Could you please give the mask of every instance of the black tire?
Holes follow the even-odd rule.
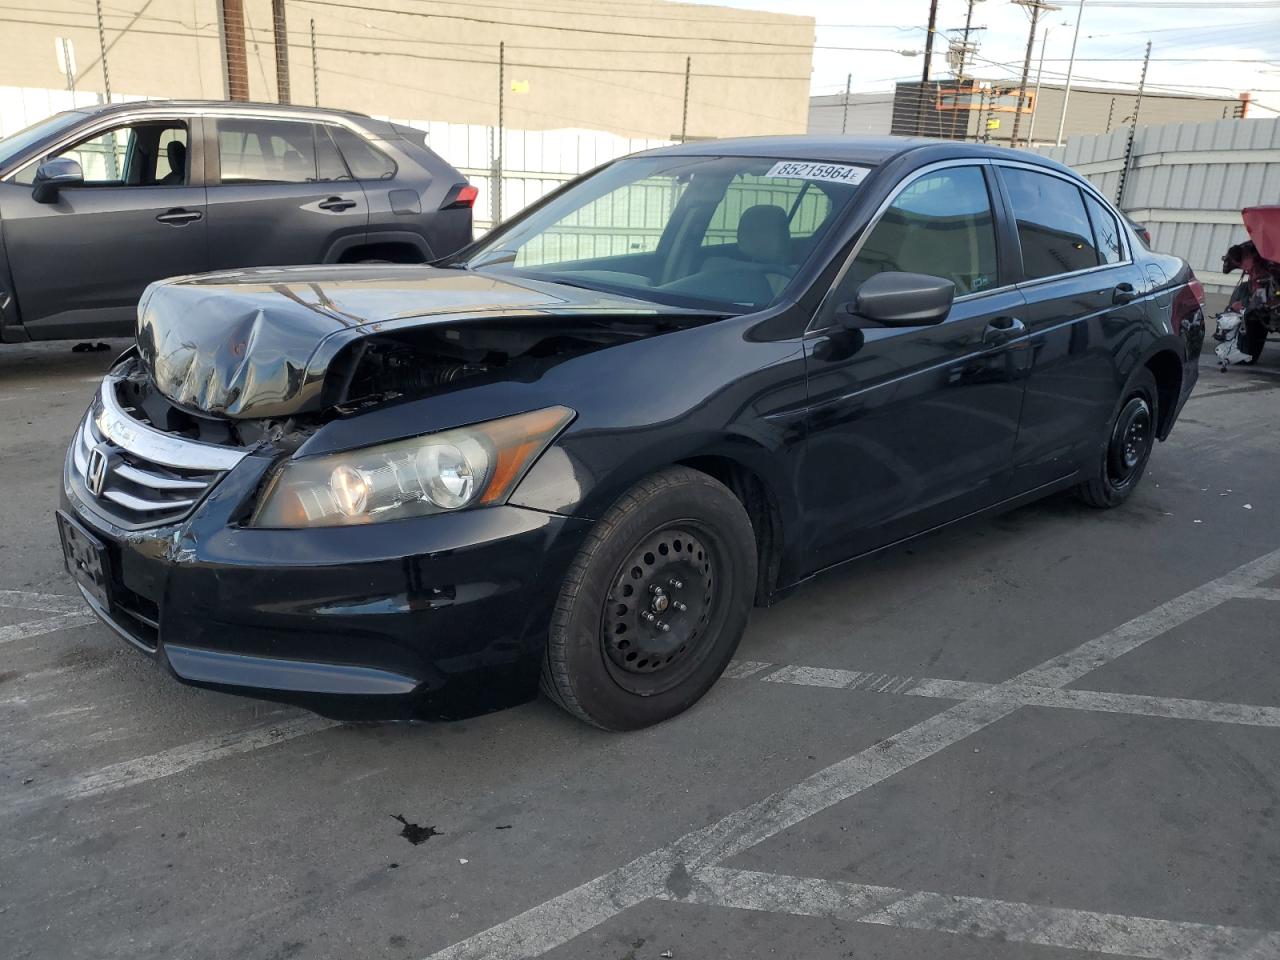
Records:
[[[685,467],[673,467],[649,476],[628,490],[596,523],[570,567],[553,612],[540,683],[549,698],[580,719],[608,731],[641,729],[679,714],[701,698],[725,669],[740,641],[753,601],[757,562],[756,544],[749,517],[739,501],[724,485],[704,473]]]
[[[1087,505],[1101,509],[1116,507],[1128,498],[1141,480],[1154,445],[1159,416],[1157,384],[1150,370],[1144,367],[1134,375],[1115,413],[1107,425],[1097,476],[1075,488],[1078,495]]]
[[[1237,345],[1240,350],[1248,355],[1254,363],[1258,361],[1264,349],[1268,334],[1267,328],[1261,320],[1251,312],[1245,316],[1243,324],[1243,343],[1238,341]]]

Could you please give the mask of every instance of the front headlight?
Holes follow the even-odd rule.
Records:
[[[287,461],[271,480],[250,522],[255,527],[290,528],[362,524],[502,503],[540,454],[575,416],[573,410],[557,406],[475,425],[331,455]]]

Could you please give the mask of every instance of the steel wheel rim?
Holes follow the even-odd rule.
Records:
[[[709,652],[724,607],[720,580],[725,571],[724,552],[716,536],[694,521],[674,521],[651,532],[630,549],[611,580],[600,619],[600,639],[605,666],[613,680],[626,691],[642,696],[652,696],[674,688],[695,671]]]
[[[1107,452],[1107,480],[1115,488],[1122,488],[1131,483],[1144,464],[1151,449],[1154,437],[1150,405],[1145,398],[1135,396],[1128,401],[1117,419]]]

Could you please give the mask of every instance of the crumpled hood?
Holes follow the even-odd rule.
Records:
[[[327,266],[248,270],[170,279],[149,285],[139,305],[137,340],[142,361],[157,388],[174,403],[195,411],[234,418],[285,416],[317,408],[328,362],[356,338],[428,324],[450,324],[494,317],[563,315],[577,313],[635,315],[675,312],[643,301],[538,281],[461,270],[411,266]]]

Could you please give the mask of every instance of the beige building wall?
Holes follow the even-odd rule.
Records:
[[[687,133],[691,138],[805,132],[815,30],[813,18],[734,9],[660,2],[569,0],[379,3],[371,7],[355,0],[289,1],[285,5],[293,102],[321,104],[395,118],[492,125],[497,120],[499,42],[505,42],[504,124],[511,129],[590,128],[631,136],[669,139],[681,134],[686,58],[691,58]],[[225,96],[218,0],[108,0],[104,4],[111,88],[114,95],[217,99]],[[65,89],[67,80],[56,62],[55,37],[67,37],[75,43],[78,90],[103,91],[103,79],[93,4],[51,9],[39,0],[10,0],[0,12],[0,86]],[[251,98],[276,100],[271,0],[244,0],[246,51]],[[311,35],[314,20],[317,83],[313,84]]]

